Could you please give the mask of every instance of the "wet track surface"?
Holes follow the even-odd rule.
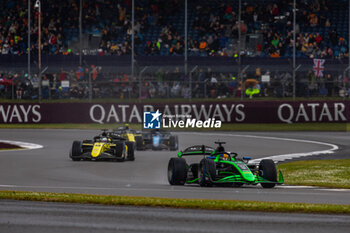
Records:
[[[73,140],[80,140],[92,138],[99,131],[91,130],[0,130],[0,139],[22,141],[41,144],[44,148],[35,150],[15,151],[0,151],[0,190],[20,190],[54,192],[87,193],[100,194],[185,198],[228,199],[291,202],[350,204],[349,191],[302,187],[297,188],[280,186],[274,189],[264,189],[259,186],[245,186],[241,188],[225,188],[221,187],[207,188],[201,188],[196,185],[188,186],[170,186],[167,181],[167,165],[170,157],[174,157],[177,152],[163,151],[136,151],[136,161],[132,162],[83,161],[74,162],[69,159],[68,154]],[[178,133],[179,137],[180,149],[196,144],[213,145],[214,141],[219,139],[227,142],[226,150],[238,152],[240,156],[249,155],[254,159],[274,155],[318,151],[331,149],[329,145],[310,143],[310,140],[338,145],[340,150],[333,154],[317,156],[317,158],[349,158],[350,153],[348,145],[349,133],[264,133],[260,132],[234,133],[212,133]],[[304,139],[308,141],[300,141],[280,140],[285,138],[294,139]]]
[[[187,232],[209,233],[216,232],[263,232],[276,233],[274,232],[295,233],[305,232],[312,233],[347,232],[350,227],[350,216],[336,215],[263,213],[253,212],[219,211],[180,209],[154,208],[92,205],[82,205],[76,204],[12,201],[0,200],[0,232],[12,233],[13,232],[29,233],[48,232],[54,233],[59,232],[71,233],[101,232],[105,233],[114,232],[158,232],[162,233],[166,232],[170,233]]]
[[[0,151],[0,190],[18,190],[52,192],[103,194],[137,196],[188,198],[255,200],[273,202],[325,203],[334,204],[350,204],[350,190],[303,187],[279,186],[273,189],[264,189],[259,186],[244,186],[240,188],[225,188],[221,187],[201,188],[196,185],[186,186],[170,186],[167,181],[167,165],[170,157],[176,156],[176,152],[162,151],[137,151],[135,162],[102,162],[88,161],[72,162],[68,156],[72,141],[92,138],[99,131],[83,130],[12,130],[1,129],[0,140],[11,140],[41,144],[43,149],[11,151]],[[331,232],[346,232],[350,227],[350,216],[332,215],[238,212],[177,209],[66,204],[62,203],[50,203],[0,200],[0,232],[20,232],[24,233],[51,232],[189,232]],[[208,133],[179,133],[180,150],[195,144],[213,145],[213,142],[219,139],[227,142],[226,150],[236,152],[241,156],[248,155],[255,159],[268,156],[301,153],[311,153],[315,151],[325,151],[336,148],[332,154],[313,155],[302,159],[320,159],[349,158],[349,133],[264,133],[260,132],[230,133],[212,132]]]

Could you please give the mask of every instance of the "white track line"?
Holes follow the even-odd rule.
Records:
[[[333,144],[315,141],[298,139],[284,138],[271,137],[267,136],[245,135],[234,134],[214,133],[206,133],[206,135],[217,136],[243,137],[250,138],[258,138],[272,140],[289,141],[307,143],[316,144],[331,147],[327,150],[318,151],[297,153],[276,155],[271,156],[263,158],[251,160],[250,163],[257,163],[263,159],[272,159],[276,162],[283,161],[289,159],[302,157],[323,154],[331,154],[340,148],[338,146]],[[8,143],[16,145],[28,149],[39,149],[44,147],[41,145],[30,143],[15,141],[4,140],[0,140],[0,142]],[[279,188],[301,189],[316,189],[324,191],[333,191],[348,192],[349,189],[321,189],[317,187],[307,186],[289,186],[283,185]],[[28,186],[6,185],[0,185],[0,188],[21,188],[19,187],[26,188],[34,187],[39,188],[56,188],[58,187],[44,186]],[[130,188],[104,188],[84,187],[59,187],[61,188],[74,189],[72,188],[79,189],[121,189],[130,190]],[[181,134],[202,135],[202,133],[188,132],[181,132]],[[132,189],[139,190],[139,188],[131,188]],[[168,191],[166,190],[160,189],[160,191]]]
[[[249,138],[256,138],[272,140],[288,141],[315,144],[326,146],[330,147],[330,149],[326,150],[307,152],[296,153],[284,154],[270,156],[262,158],[256,159],[251,160],[250,163],[256,164],[258,163],[263,159],[271,159],[277,162],[286,161],[284,160],[303,157],[315,155],[326,154],[331,154],[340,148],[337,145],[333,144],[315,141],[299,139],[283,138],[273,137],[267,136],[245,135],[234,134],[214,133],[207,133],[204,135],[219,136],[244,137]],[[182,134],[203,135],[202,133],[198,133],[182,132]]]
[[[18,146],[24,148],[26,150],[39,149],[43,148],[43,145],[36,144],[32,143],[17,141],[5,140],[0,140],[0,142],[6,143]],[[1,151],[7,151],[7,152],[10,150],[0,150]],[[19,149],[22,150],[24,149]],[[10,151],[12,151],[11,149]]]

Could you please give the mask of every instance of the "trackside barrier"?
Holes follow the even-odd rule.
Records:
[[[219,120],[223,123],[284,123],[289,124],[294,123],[317,122],[333,122],[344,123],[349,122],[350,116],[350,101],[300,101],[294,102],[290,101],[263,101],[231,102],[219,101],[221,102],[173,103],[169,104],[163,103],[75,103],[32,103],[14,104],[6,103],[0,104],[0,123],[4,123],[8,124],[15,123],[98,123],[102,124],[109,123],[143,123],[143,111],[154,111],[158,110],[164,116],[171,116],[176,118],[180,118],[186,115],[193,119],[202,120],[214,119]]]

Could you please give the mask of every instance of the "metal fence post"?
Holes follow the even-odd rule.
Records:
[[[12,82],[11,89],[12,100],[14,100],[14,78],[12,78]]]
[[[293,99],[295,102],[296,83],[296,0],[294,0],[293,5],[293,75]]]
[[[170,96],[170,92],[171,88],[169,80],[167,83],[168,83],[167,93],[167,97],[169,100]]]
[[[91,104],[92,100],[92,74],[93,70],[89,72],[89,81],[88,85],[89,89],[89,101]]]
[[[27,68],[28,76],[30,79],[31,75],[30,77],[31,69],[30,71],[31,55],[31,37],[30,39],[31,31],[31,0],[28,0],[28,29],[26,30],[28,30],[27,34],[28,32],[27,44],[28,48],[27,61]]]
[[[244,98],[242,87],[243,89],[243,81],[241,73],[241,40],[242,39],[241,36],[241,0],[239,0],[239,4],[238,25],[238,40],[239,44],[238,55],[238,73],[239,77],[238,77],[241,83],[241,101],[243,100],[243,96]]]
[[[344,91],[343,100],[345,100],[346,94],[346,90],[345,79],[346,73],[349,69],[350,71],[350,66],[349,66],[344,70],[343,75],[343,89]]]
[[[148,68],[148,66],[146,66],[140,71],[139,76],[139,102],[141,102],[141,98],[142,86],[142,82],[141,78],[142,80],[142,75]]]
[[[192,74],[198,67],[199,66],[195,66],[191,71],[189,75],[189,85],[190,93],[189,100],[191,103],[192,99]]]

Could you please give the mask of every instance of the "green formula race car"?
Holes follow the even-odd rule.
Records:
[[[203,145],[198,145],[189,147],[183,151],[178,152],[177,157],[170,159],[168,166],[168,180],[171,185],[180,185],[197,183],[201,186],[210,186],[214,185],[221,186],[232,186],[239,187],[245,184],[255,185],[260,184],[264,188],[272,188],[277,184],[283,184],[283,176],[280,170],[277,174],[276,166],[273,160],[269,159],[262,159],[258,165],[248,163],[250,159],[249,157],[243,157],[243,159],[238,159],[236,153],[226,152],[223,146],[224,142],[214,142],[219,145],[216,149]],[[203,156],[199,163],[186,164],[185,156]]]
[[[134,142],[127,141],[126,139],[120,136],[106,130],[102,130],[102,133],[94,137],[94,139],[92,140],[74,141],[71,148],[69,157],[74,161],[87,160],[106,160],[121,161],[128,160],[133,161],[135,160],[134,153]]]

